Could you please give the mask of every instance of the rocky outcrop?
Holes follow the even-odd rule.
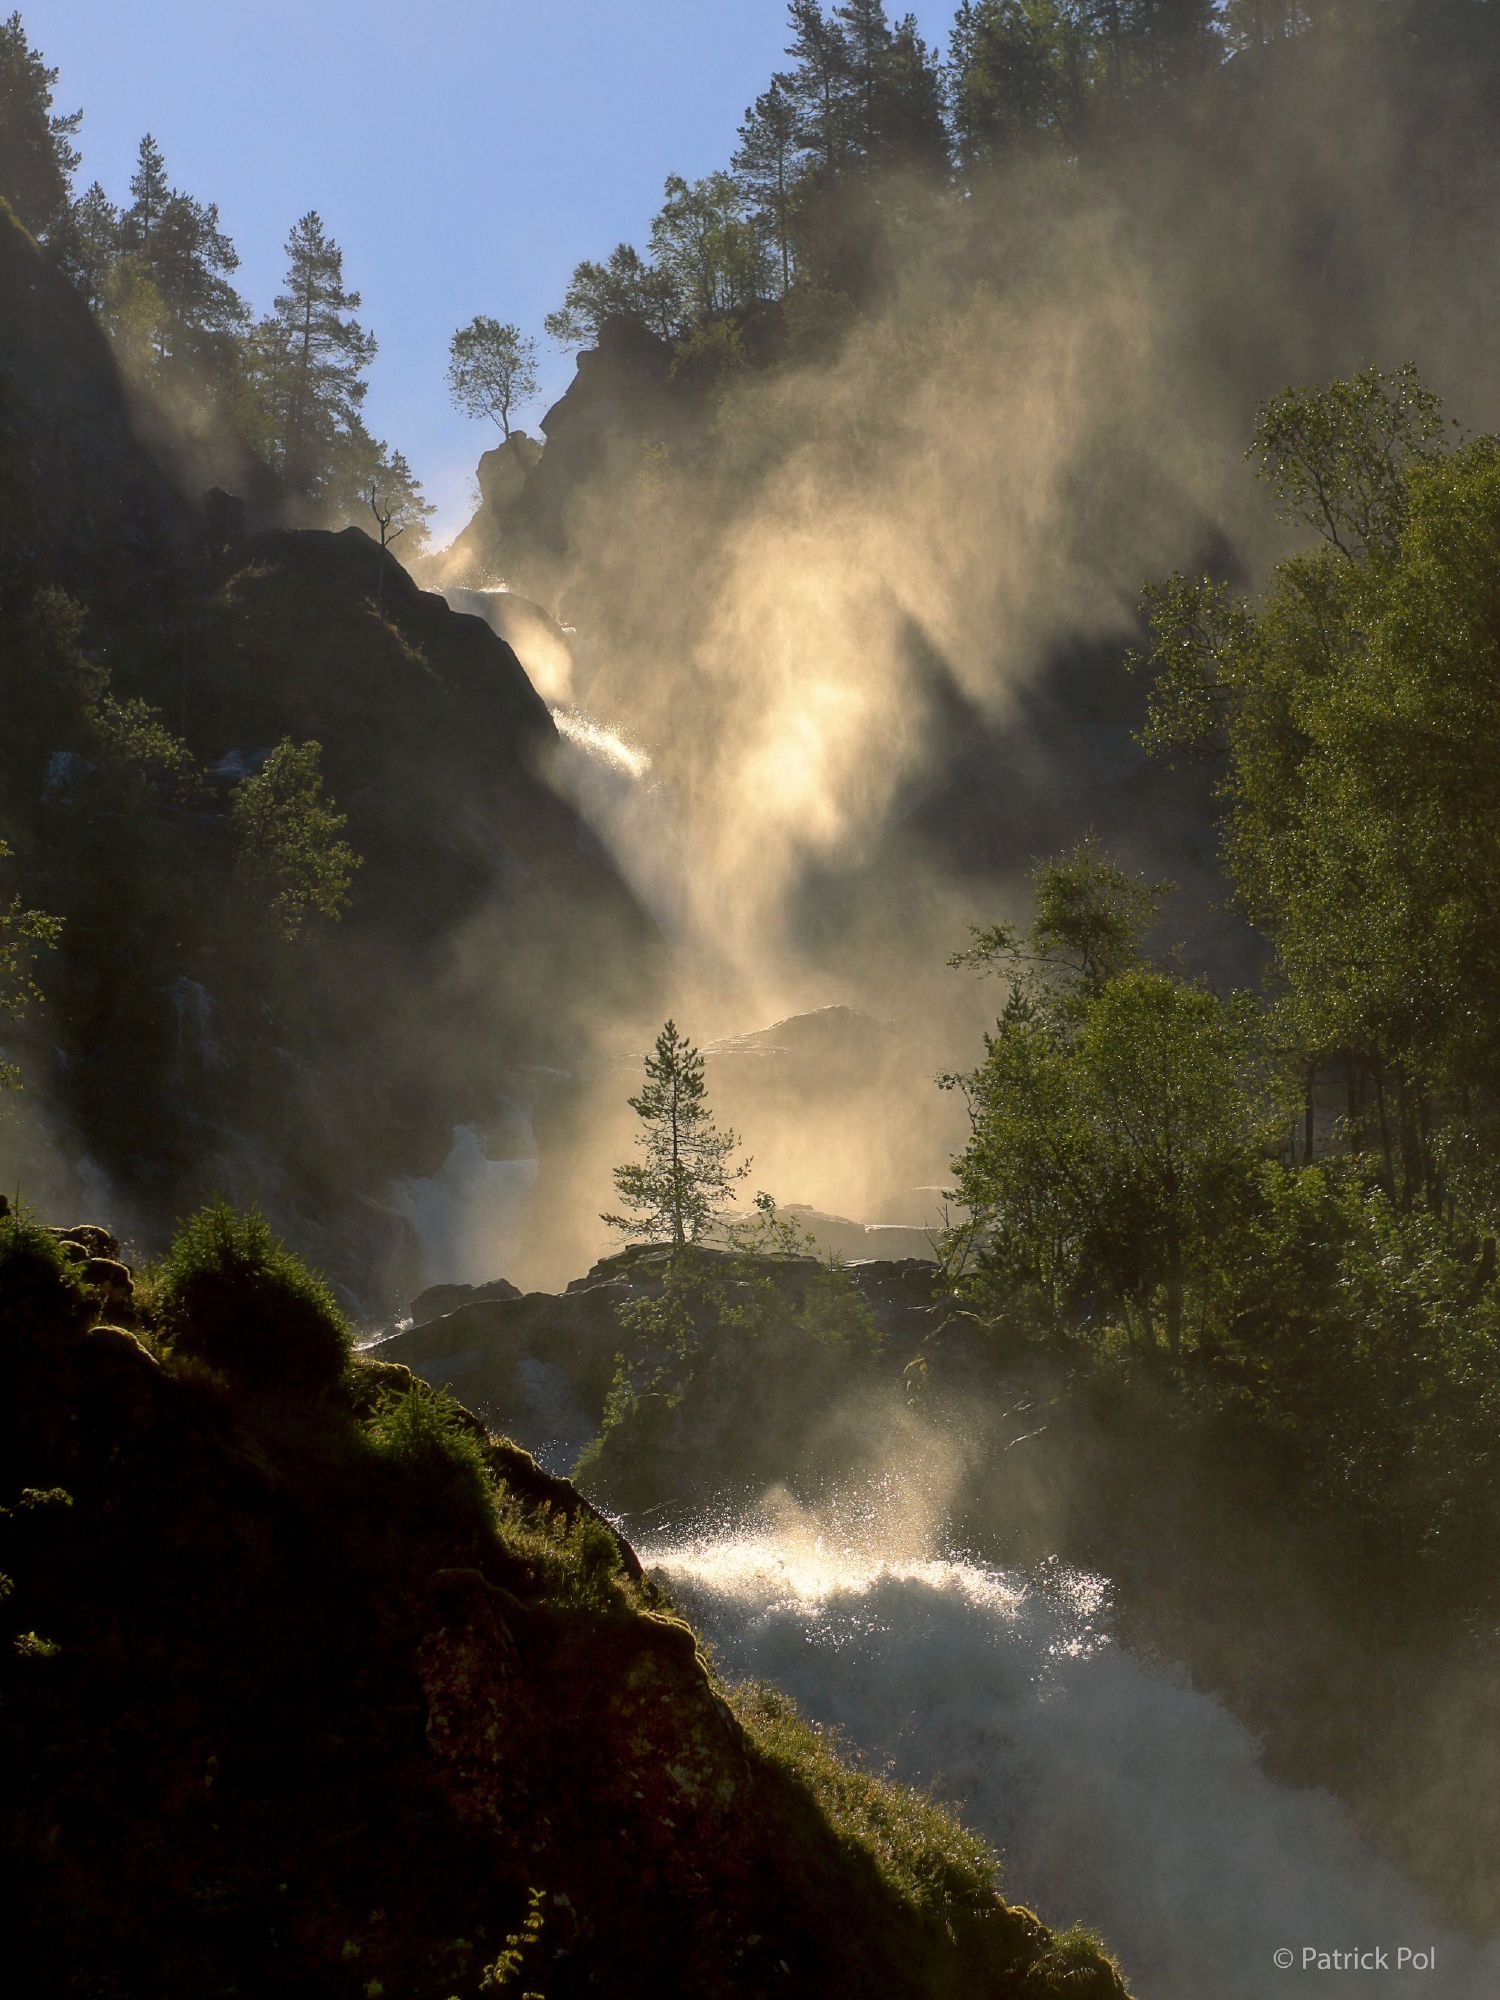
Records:
[[[481,456],[476,470],[481,504],[465,528],[431,565],[434,577],[444,584],[482,586],[498,583],[507,577],[507,564],[518,553],[513,542],[524,521],[524,492],[543,454],[544,445],[519,430]]]
[[[698,1247],[692,1254],[696,1292],[685,1308],[703,1321],[682,1336],[694,1353],[684,1370],[663,1327],[656,1356],[632,1309],[662,1302],[668,1287],[669,1251],[638,1246],[602,1260],[561,1294],[537,1293],[514,1299],[468,1300],[381,1343],[373,1352],[458,1395],[494,1425],[566,1464],[602,1429],[621,1351],[629,1353],[635,1390],[624,1418],[615,1410],[601,1445],[590,1445],[580,1477],[612,1507],[687,1512],[710,1500],[753,1493],[773,1478],[827,1485],[853,1473],[880,1427],[871,1417],[883,1398],[908,1394],[907,1365],[955,1310],[931,1261],[871,1261],[847,1267],[847,1290],[828,1293],[829,1269],[814,1256],[754,1255]],[[558,1418],[556,1393],[538,1396],[540,1370],[562,1384],[577,1410],[572,1424]],[[660,1386],[640,1386],[664,1368]]]
[[[546,603],[557,603],[578,550],[579,507],[590,484],[610,466],[631,458],[648,443],[682,435],[692,422],[698,400],[671,381],[672,347],[627,316],[606,321],[597,348],[579,354],[574,382],[541,421],[545,450],[519,435],[480,460],[481,506],[451,547],[433,565],[443,585],[484,585],[504,576]]]

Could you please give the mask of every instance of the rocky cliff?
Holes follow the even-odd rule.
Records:
[[[86,1158],[145,1237],[213,1187],[265,1203],[371,1309],[413,1280],[411,1239],[390,1207],[391,1179],[434,1170],[461,1122],[482,1130],[523,1093],[525,1065],[563,1060],[597,1012],[641,998],[651,980],[655,931],[587,830],[545,776],[557,740],[550,716],[510,648],[483,619],[455,614],[359,532],[246,531],[244,510],[222,496],[202,507],[140,437],[108,346],[82,304],[8,217],[0,221],[0,480],[7,525],[0,556],[0,603],[8,633],[5,740],[0,746],[0,835],[17,851],[12,886],[66,923],[44,983],[53,1003],[24,1050],[30,1101],[51,1123],[8,1174],[44,1175],[43,1153]],[[346,918],[285,946],[266,925],[235,871],[229,810],[237,787],[283,739],[320,744],[323,779],[360,861]],[[129,770],[100,772],[97,717],[78,692],[86,683],[182,740],[184,759],[167,784],[134,737]],[[56,589],[73,600],[74,638],[59,623]]]

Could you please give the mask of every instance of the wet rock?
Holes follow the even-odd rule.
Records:
[[[497,1300],[516,1300],[524,1296],[518,1288],[502,1278],[476,1286],[465,1284],[437,1284],[428,1287],[410,1302],[408,1312],[414,1323],[419,1325],[452,1312],[462,1305]]]
[[[78,1245],[90,1259],[119,1260],[121,1248],[119,1240],[101,1225],[85,1223],[51,1231],[61,1243]]]

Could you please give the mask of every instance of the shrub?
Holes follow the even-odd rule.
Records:
[[[79,1275],[50,1231],[21,1214],[0,1216],[0,1321],[11,1334],[33,1339],[65,1335],[81,1327],[91,1315],[92,1303]]]
[[[441,1520],[480,1520],[484,1526],[494,1526],[495,1494],[482,1442],[451,1398],[418,1383],[408,1391],[388,1396],[376,1407],[365,1428],[380,1455],[398,1468],[411,1512]]]
[[[343,1377],[350,1353],[350,1330],[327,1285],[288,1250],[257,1211],[239,1213],[217,1200],[182,1224],[159,1273],[159,1311],[172,1349],[222,1371],[231,1380],[260,1391],[326,1388]]]

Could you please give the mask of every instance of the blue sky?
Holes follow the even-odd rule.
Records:
[[[435,525],[443,539],[467,516],[473,464],[497,434],[450,411],[444,378],[449,333],[481,310],[515,321],[541,341],[545,393],[530,422],[566,387],[573,367],[540,333],[576,262],[626,238],[641,241],[668,171],[694,176],[727,162],[743,110],[783,60],[784,0],[300,0],[32,0],[21,11],[30,40],[59,71],[57,109],[83,108],[81,187],[97,177],[116,200],[123,198],[141,133],[150,129],[164,150],[173,184],[218,205],[242,259],[238,282],[257,312],[267,307],[283,273],[286,230],[307,208],[316,208],[344,251],[346,280],[363,293],[362,319],[381,342],[365,411],[372,430],[406,452],[440,510]],[[929,39],[945,39],[951,8],[930,4],[917,10]]]

